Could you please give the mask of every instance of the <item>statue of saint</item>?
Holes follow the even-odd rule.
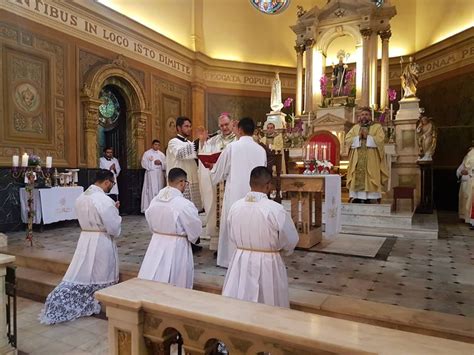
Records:
[[[281,82],[279,78],[279,73],[277,72],[276,71],[275,78],[272,83],[271,98],[271,104],[270,106],[272,110],[272,112],[280,112],[283,107],[281,89]]]
[[[346,77],[348,65],[344,63],[344,59],[346,55],[345,50],[339,50],[337,54],[339,61],[337,65],[333,65],[332,81],[333,85],[333,96],[342,96],[344,86],[346,85]]]
[[[417,141],[419,149],[419,157],[418,161],[431,161],[436,148],[437,139],[437,135],[436,128],[433,123],[431,119],[423,115],[419,120],[417,124],[416,131]]]
[[[402,72],[401,79],[401,85],[404,91],[404,98],[416,97],[416,92],[417,88],[416,87],[418,83],[419,66],[413,61],[413,57],[409,57],[409,62]]]

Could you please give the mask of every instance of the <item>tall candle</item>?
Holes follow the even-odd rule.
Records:
[[[354,105],[352,112],[352,122],[355,123],[355,107]]]
[[[393,103],[391,103],[390,106],[390,120],[393,120]]]
[[[21,166],[23,167],[27,167],[28,165],[28,161],[29,157],[27,153],[24,153],[22,156],[22,161]]]
[[[322,149],[323,147],[323,159],[325,162],[327,157],[326,156],[326,152],[327,146],[325,145],[323,145]]]
[[[308,115],[308,128],[310,128],[311,122],[311,112],[309,112]]]
[[[315,159],[318,160],[319,160],[318,147],[319,149],[318,144],[316,144],[315,147]]]
[[[14,167],[18,167],[19,163],[19,156],[17,155],[13,155],[12,160],[12,166]]]
[[[372,121],[374,121],[374,116],[375,118],[374,111],[374,107],[372,104]]]
[[[46,168],[51,168],[52,166],[52,158],[51,156],[47,156],[46,159]]]
[[[310,158],[310,146],[308,143],[306,150],[306,160],[309,160]]]

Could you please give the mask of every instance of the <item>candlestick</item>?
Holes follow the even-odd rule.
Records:
[[[355,123],[355,107],[354,105],[352,112],[352,122]]]
[[[393,103],[391,103],[390,106],[390,119],[392,122],[393,118]]]
[[[46,159],[46,168],[48,168],[48,169],[52,167],[52,158],[51,156],[47,156]]]
[[[311,120],[310,116],[311,118],[311,112],[309,112],[308,115],[308,128],[310,128]]]
[[[22,156],[22,161],[21,166],[23,167],[27,167],[28,165],[28,161],[29,157],[27,153],[24,153]]]
[[[12,166],[14,167],[18,167],[19,163],[19,156],[17,155],[13,155],[12,160]]]

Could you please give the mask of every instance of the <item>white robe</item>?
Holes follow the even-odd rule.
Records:
[[[460,180],[459,201],[459,217],[465,221],[465,223],[470,223],[474,225],[474,221],[471,221],[472,203],[474,192],[474,148],[472,148],[465,157],[460,165],[457,170],[457,176]],[[467,175],[461,175],[461,171],[465,169],[470,173]]]
[[[118,253],[115,238],[121,234],[121,218],[113,200],[108,197],[101,188],[92,184],[75,202],[76,213],[82,230],[74,255],[61,283],[48,295],[45,306],[40,316],[41,323],[52,324],[71,320],[83,316],[88,316],[100,312],[100,304],[93,298],[94,291],[117,283],[119,279],[119,265]]]
[[[205,235],[210,236],[210,250],[217,250],[218,238],[218,232],[216,222],[217,215],[216,210],[216,186],[213,187],[210,175],[210,169],[207,168],[199,161],[198,171],[200,192],[202,200],[203,206],[206,212],[206,218],[204,222],[206,226]],[[220,132],[199,146],[199,154],[211,154],[220,152],[229,144],[236,140],[236,136],[232,133],[227,136],[223,136]]]
[[[146,170],[145,172],[144,181],[142,192],[141,207],[141,211],[143,214],[150,204],[152,200],[159,192],[164,186],[165,180],[163,175],[166,170],[166,158],[164,154],[159,150],[149,149],[143,155],[141,162],[142,168]],[[153,164],[157,160],[161,161],[161,165]]]
[[[100,157],[100,169],[110,170],[110,168],[114,163],[115,165],[115,171],[111,170],[113,172],[116,184],[114,185],[109,194],[114,194],[118,195],[119,193],[117,177],[119,176],[121,169],[119,162],[115,157],[109,160],[104,157]]]
[[[227,223],[226,224],[228,213],[233,203],[242,198],[250,191],[250,174],[253,169],[258,166],[266,166],[266,152],[260,145],[255,142],[251,136],[243,136],[237,141],[230,144],[224,149],[215,165],[211,171],[211,180],[214,185],[225,180],[226,182],[220,225],[217,264],[223,267],[228,267],[230,259],[236,247],[229,242],[229,235]]]
[[[197,165],[195,159],[197,159],[197,155],[195,151],[195,146],[193,142],[187,140],[183,137],[178,135],[178,137],[174,138],[169,141],[166,153],[166,173],[167,175],[172,168],[182,168],[187,174],[187,179],[189,183],[189,186],[184,193],[184,196],[192,201],[199,210],[202,206],[199,190],[199,186]]]
[[[230,242],[237,247],[232,257],[224,284],[222,295],[248,301],[283,307],[289,307],[288,281],[285,265],[280,254],[288,255],[292,253],[299,239],[297,231],[291,218],[282,205],[268,199],[265,194],[257,192],[249,192],[246,197],[234,203],[229,213],[228,219],[230,235]]]
[[[153,234],[138,275],[139,278],[163,282],[185,288],[192,288],[194,272],[193,256],[190,243],[195,243],[202,231],[202,224],[196,208],[192,202],[185,198],[179,190],[168,186],[161,190],[151,203],[145,214],[149,227]]]

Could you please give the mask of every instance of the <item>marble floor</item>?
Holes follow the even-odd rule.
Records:
[[[297,250],[293,255],[284,258],[287,265],[290,287],[311,291],[344,296],[420,309],[430,310],[465,316],[474,317],[474,253],[474,231],[469,230],[468,226],[458,222],[456,213],[439,213],[440,235],[439,240],[420,240],[405,238],[395,238],[386,252],[384,260],[377,258],[350,256]],[[150,234],[144,216],[125,216],[123,220],[122,235],[118,241],[120,261],[129,265],[135,265],[138,271],[150,238]],[[72,255],[79,235],[79,227],[75,222],[62,225],[49,226],[41,233],[35,233],[46,249],[66,253]],[[195,272],[224,276],[227,270],[215,266],[215,260],[212,252],[207,249],[207,242],[203,241],[203,250],[195,255]],[[8,233],[10,245],[24,245],[24,232]]]
[[[99,355],[108,354],[107,327],[107,321],[105,320],[93,317],[82,318],[77,320],[52,326],[40,324],[38,320],[38,314],[42,308],[43,304],[23,298],[18,298],[18,309],[17,314],[18,326],[18,346],[19,354],[44,355],[63,354],[76,355],[95,354]]]

